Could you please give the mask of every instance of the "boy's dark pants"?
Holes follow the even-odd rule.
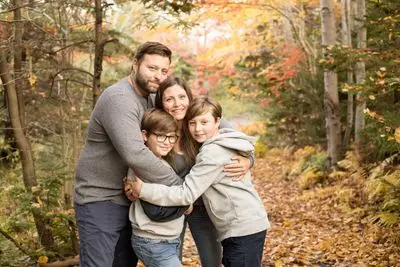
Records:
[[[266,236],[266,231],[262,231],[251,235],[237,237],[233,237],[227,238],[222,241],[223,251],[223,257],[222,262],[225,267],[260,267],[262,263],[262,259],[264,243]]]

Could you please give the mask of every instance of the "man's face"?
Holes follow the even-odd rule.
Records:
[[[156,54],[145,54],[141,62],[137,62],[134,64],[135,74],[135,81],[138,86],[139,91],[144,95],[148,95],[150,93],[156,93],[158,89],[160,83],[166,79],[169,70],[170,62],[169,58]]]

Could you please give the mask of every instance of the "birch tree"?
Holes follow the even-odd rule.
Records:
[[[341,18],[341,27],[342,25],[341,32],[342,44],[350,48],[352,47],[352,40],[351,36],[352,32],[353,24],[351,16],[351,0],[341,0],[342,17]],[[347,101],[347,112],[345,134],[343,140],[343,150],[342,148],[343,153],[346,151],[349,143],[353,127],[354,117],[354,96],[353,92],[348,92]],[[349,66],[347,72],[347,84],[354,84],[353,73],[351,66]]]
[[[366,49],[366,33],[367,35],[365,24],[365,14],[366,16],[365,0],[357,0],[356,11],[356,15],[355,13],[357,24],[357,49]],[[365,124],[365,120],[364,111],[366,107],[366,104],[361,93],[358,93],[356,97],[356,103],[355,126],[355,143],[358,151],[360,147],[360,133],[364,128]],[[364,84],[365,80],[365,64],[361,59],[356,65],[356,83],[360,85]]]
[[[324,100],[327,136],[327,143],[328,153],[330,160],[330,165],[335,166],[340,159],[341,155],[340,148],[341,150],[340,121],[340,115],[338,89],[338,79],[336,70],[331,67],[325,66],[324,73]],[[333,0],[320,0],[321,10],[321,21],[322,41],[322,45],[326,47],[324,53],[327,58],[327,62],[333,60],[329,55],[329,50],[335,45],[336,37],[335,20],[333,6]]]

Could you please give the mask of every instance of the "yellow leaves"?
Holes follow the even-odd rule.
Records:
[[[44,264],[48,262],[48,257],[46,256],[40,256],[37,261],[37,263],[39,263]]]
[[[378,71],[376,71],[376,75],[380,78],[384,78],[386,75],[385,71],[384,73],[385,69],[386,68],[382,68]]]
[[[240,95],[241,91],[239,87],[237,86],[233,86],[229,88],[228,91],[229,93],[235,96]]]
[[[350,85],[346,83],[344,83],[344,84],[341,88],[342,92],[356,92],[364,90],[364,87],[363,86],[354,84]]]
[[[39,203],[32,203],[31,206],[33,208],[40,209],[41,207]]]
[[[364,114],[368,115],[373,118],[379,121],[380,122],[384,122],[385,120],[383,116],[378,114],[377,112],[369,110],[368,108],[367,108],[363,110]]]
[[[89,23],[85,24],[81,24],[73,25],[70,27],[72,28],[76,31],[81,31],[86,32],[84,31],[89,31],[93,30],[93,24]]]
[[[321,59],[319,60],[319,64],[329,65],[333,65],[335,63],[335,59],[332,57],[330,57],[326,59]]]
[[[33,73],[31,71],[28,75],[28,80],[31,87],[34,88],[36,84],[37,80],[37,76]]]
[[[395,129],[394,138],[397,143],[400,143],[400,127],[399,127]]]
[[[261,158],[264,157],[267,151],[267,147],[264,143],[259,140],[258,139],[255,145],[255,153],[257,158]]]
[[[37,201],[32,203],[31,206],[33,208],[39,209],[43,207],[43,203],[39,197],[37,197]]]
[[[294,154],[294,155],[296,159],[305,158],[311,155],[316,153],[317,151],[318,150],[314,147],[310,146],[307,146],[301,149],[298,149]]]
[[[323,179],[323,174],[315,168],[311,167],[310,167],[303,171],[299,177],[299,187],[302,189],[308,189],[312,187],[316,184],[322,179]]]
[[[254,121],[250,123],[245,125],[239,125],[238,128],[241,131],[249,135],[255,136],[257,135],[261,135],[265,134],[266,131],[264,122],[260,121]]]
[[[41,208],[43,205],[43,203],[40,198],[37,198],[37,202]]]
[[[347,174],[349,173],[342,171],[335,170],[331,172],[328,176],[331,180],[339,180],[349,175]]]

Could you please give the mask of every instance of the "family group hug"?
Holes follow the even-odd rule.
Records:
[[[222,117],[222,109],[219,103],[207,96],[194,97],[186,82],[177,76],[168,76],[171,62],[171,50],[159,42],[146,42],[137,48],[130,75],[104,90],[94,107],[88,127],[86,141],[77,166],[74,205],[80,239],[80,267],[135,267],[140,259],[146,267],[181,267],[184,233],[188,225],[195,242],[203,267],[256,267],[262,265],[263,248],[269,226],[268,217],[262,202],[253,185],[250,170],[254,162],[254,138],[235,130]]]

